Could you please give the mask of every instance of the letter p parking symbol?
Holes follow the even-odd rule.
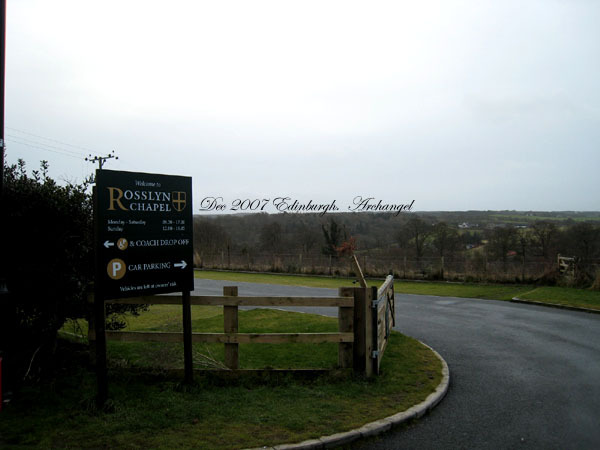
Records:
[[[110,261],[107,266],[107,273],[110,278],[114,280],[119,280],[125,275],[126,271],[126,265],[124,261],[118,258],[115,258]]]

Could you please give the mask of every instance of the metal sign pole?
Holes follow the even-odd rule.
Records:
[[[103,407],[108,398],[107,364],[106,345],[105,322],[105,306],[104,299],[100,294],[97,279],[94,285],[94,293],[93,316],[95,332],[95,346],[97,385],[97,394],[96,403],[99,408]],[[99,230],[98,211],[98,202],[97,187],[93,186],[93,204],[94,242],[97,242]],[[100,263],[99,256],[96,246],[94,246],[94,253],[96,273]]]
[[[190,295],[190,291],[182,291],[183,324],[184,356],[184,380],[187,385],[193,383],[193,368],[192,345],[192,335],[191,314]]]
[[[94,304],[96,351],[96,363],[97,385],[97,404],[99,408],[103,407],[108,398],[107,362],[106,347],[105,320],[105,304],[103,299],[96,295],[94,297]]]

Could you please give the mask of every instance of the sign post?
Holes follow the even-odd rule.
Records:
[[[98,383],[98,402],[103,404],[107,397],[106,378],[106,343],[104,333],[104,300],[177,292],[182,292],[184,332],[184,352],[186,382],[192,382],[191,322],[190,293],[193,288],[193,244],[192,181],[190,177],[107,170],[96,170],[95,223],[96,268],[95,285],[95,304]]]

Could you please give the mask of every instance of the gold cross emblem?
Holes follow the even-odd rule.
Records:
[[[180,212],[184,210],[186,206],[186,192],[174,191],[176,192],[172,192],[172,202],[173,206],[176,211]]]

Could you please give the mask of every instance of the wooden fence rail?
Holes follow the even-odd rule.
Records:
[[[189,336],[190,343],[220,343],[225,345],[225,365],[232,370],[239,369],[239,344],[256,343],[280,344],[291,343],[339,343],[338,356],[338,364],[340,368],[353,368],[353,343],[355,339],[353,323],[354,311],[353,288],[342,288],[338,297],[291,297],[237,296],[237,286],[223,287],[223,296],[180,296],[174,295],[146,296],[106,300],[105,303],[122,304],[155,304],[182,305],[186,299],[190,305],[224,306],[224,333],[192,333],[190,327]],[[239,306],[253,306],[338,307],[338,333],[238,333],[238,310]],[[185,343],[186,329],[183,333],[173,332],[141,332],[105,331],[106,340],[134,342],[156,342]],[[91,341],[95,340],[95,331],[91,326],[88,336]],[[191,360],[186,366],[191,364]]]
[[[99,403],[103,403],[107,397],[106,362],[106,339],[135,342],[167,342],[184,344],[184,364],[185,382],[193,382],[192,343],[219,343],[225,345],[225,367],[234,370],[239,370],[239,344],[256,343],[282,344],[287,343],[338,343],[338,367],[343,368],[353,368],[355,372],[369,376],[379,373],[381,362],[395,318],[393,278],[390,274],[380,288],[350,287],[339,288],[337,297],[259,297],[238,296],[238,290],[236,286],[224,287],[222,296],[192,296],[186,291],[181,296],[169,295],[135,297],[94,302],[93,295],[90,299],[95,305],[94,321],[90,323],[88,336],[91,343],[96,340],[96,360],[99,390],[98,395]],[[238,333],[238,310],[240,306],[253,306],[338,307],[338,333]],[[183,333],[173,332],[139,332],[105,331],[105,303],[130,304],[156,304],[181,305],[183,314]],[[193,333],[191,329],[191,305],[223,306],[224,325],[222,333]],[[97,340],[95,328],[99,334]]]
[[[273,344],[298,343],[350,343],[354,342],[354,337],[353,333],[192,333],[192,342],[197,343],[245,344],[250,343]],[[138,332],[106,331],[107,340],[121,341],[126,342],[160,342],[179,343],[183,342],[183,334],[178,332]]]
[[[353,307],[354,302],[352,297],[280,297],[238,296],[225,295],[223,296],[190,296],[190,305],[218,306],[288,306],[305,307],[309,306],[324,307]],[[104,303],[129,304],[161,304],[182,305],[182,297],[173,295],[162,295],[160,296],[153,296],[135,297],[122,299],[108,300]]]

